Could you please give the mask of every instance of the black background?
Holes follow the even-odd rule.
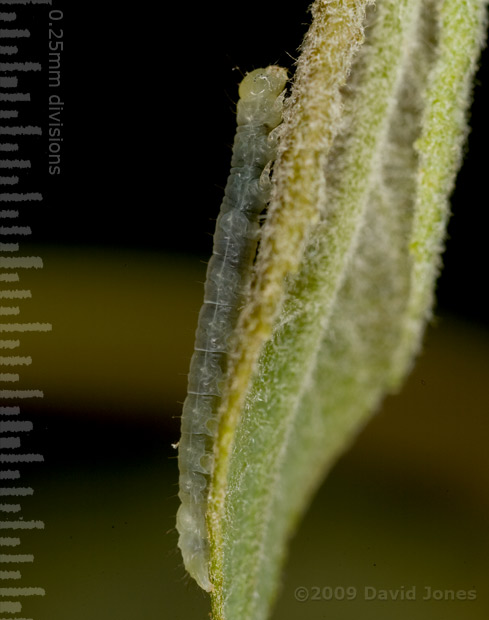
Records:
[[[57,243],[150,248],[160,251],[208,257],[214,223],[228,171],[234,130],[237,87],[243,72],[274,62],[291,68],[310,17],[307,13],[308,2],[289,3],[284,11],[276,3],[251,1],[238,12],[235,6],[192,4],[181,10],[167,5],[157,17],[149,5],[128,11],[102,8],[82,12],[66,2],[64,23],[66,44],[62,76],[65,99],[63,184],[74,191],[53,207],[42,233],[46,239]],[[467,153],[453,197],[445,266],[438,290],[439,308],[487,324],[488,316],[484,282],[486,267],[487,200],[484,194],[485,148],[488,138],[487,114],[488,90],[486,51],[477,78]]]
[[[64,19],[52,26],[64,29],[61,87],[42,92],[43,76],[35,76],[39,82],[38,99],[34,114],[47,118],[47,94],[60,94],[65,102],[63,118],[62,176],[47,176],[46,140],[39,144],[44,164],[32,173],[33,185],[40,184],[49,198],[43,208],[31,207],[26,218],[36,227],[33,240],[53,244],[149,249],[204,258],[210,255],[212,230],[228,172],[235,125],[236,86],[245,72],[274,62],[291,68],[308,22],[307,2],[292,3],[279,12],[276,3],[251,1],[239,13],[234,6],[193,4],[182,10],[167,5],[157,17],[149,5],[125,10],[98,6],[80,11],[74,4],[63,5]],[[485,247],[488,218],[484,186],[488,96],[487,55],[485,51],[477,77],[470,120],[471,132],[453,198],[444,270],[438,286],[439,309],[487,324],[488,318],[484,281],[487,264]],[[21,9],[32,23],[33,37],[29,44],[37,59],[48,56],[47,11],[39,8]]]

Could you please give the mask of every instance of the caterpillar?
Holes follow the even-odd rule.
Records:
[[[213,241],[213,251],[207,270],[203,304],[199,314],[194,347],[188,378],[188,389],[182,412],[178,459],[179,469],[179,496],[181,503],[177,513],[178,542],[186,570],[205,591],[212,591],[208,570],[209,556],[209,544],[205,517],[210,476],[213,468],[213,443],[217,430],[222,381],[225,377],[228,356],[239,310],[244,302],[257,246],[261,214],[269,199],[270,189],[270,168],[276,154],[276,133],[270,134],[282,121],[283,93],[286,81],[286,70],[276,65],[248,73],[239,86],[239,100],[237,106],[237,130],[233,146],[231,169],[225,189]]]

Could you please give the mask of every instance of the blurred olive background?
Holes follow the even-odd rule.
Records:
[[[238,13],[234,6],[193,6],[184,23],[174,7],[165,6],[163,20],[156,20],[144,9],[126,12],[98,8],[82,12],[63,2],[66,49],[63,58],[64,135],[62,176],[50,179],[45,173],[46,143],[30,180],[46,188],[46,205],[22,211],[22,222],[35,230],[30,243],[21,242],[21,255],[41,255],[45,269],[22,271],[21,284],[32,291],[33,299],[19,302],[22,321],[51,322],[53,333],[22,334],[19,355],[32,355],[33,365],[21,369],[20,387],[43,389],[44,401],[22,405],[23,416],[34,421],[34,431],[22,439],[23,450],[44,453],[46,463],[22,466],[23,482],[34,488],[34,497],[22,499],[23,519],[42,519],[46,529],[22,534],[21,553],[35,553],[35,562],[22,568],[22,585],[45,587],[47,596],[23,600],[22,615],[37,620],[117,620],[204,619],[210,610],[207,598],[184,574],[173,521],[178,506],[176,453],[171,444],[178,441],[180,413],[213,228],[228,170],[240,73],[273,61],[291,67],[308,20],[306,2],[295,3],[279,15],[275,4],[251,1]],[[439,282],[437,320],[428,330],[423,353],[401,393],[389,398],[330,474],[292,542],[274,619],[339,620],[405,618],[486,620],[489,614],[489,494],[488,429],[489,329],[486,294],[486,260],[487,200],[483,191],[487,131],[487,69],[479,72],[468,153],[454,195],[444,272]],[[477,590],[476,601],[422,601],[425,585],[437,590]],[[417,587],[416,601],[365,600],[365,588],[408,590]],[[356,588],[355,600],[324,600],[328,587]],[[297,601],[298,588],[307,588],[309,600]],[[39,100],[39,114],[46,114],[45,100]]]

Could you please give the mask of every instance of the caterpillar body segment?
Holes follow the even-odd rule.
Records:
[[[194,351],[191,361],[188,382],[188,392],[183,408],[179,449],[179,496],[181,503],[177,515],[178,542],[187,571],[205,591],[212,590],[208,569],[209,559],[209,548],[205,514],[214,456],[213,443],[217,432],[221,387],[225,378],[232,337],[240,309],[243,305],[257,246],[261,214],[269,200],[270,188],[270,168],[276,154],[276,140],[270,134],[282,119],[283,92],[287,78],[285,69],[271,66],[248,73],[240,84],[237,111],[238,126],[234,142],[230,174],[228,178],[214,236],[213,251],[207,270],[203,305],[199,314]]]

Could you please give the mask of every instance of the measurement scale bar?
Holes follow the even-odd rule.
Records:
[[[18,470],[4,470],[0,472],[0,480],[15,480],[20,479],[20,471]]]
[[[0,257],[0,268],[43,268],[43,262],[41,257],[34,256],[30,257]]]
[[[29,563],[34,561],[34,555],[30,554],[0,554],[0,563]]]
[[[20,545],[20,538],[10,537],[0,537],[0,546],[7,546],[14,547]],[[21,575],[20,571],[0,571],[0,579],[20,579]]]
[[[15,227],[17,226],[9,227],[1,227],[0,225],[0,235],[28,235],[32,234],[32,229],[29,227]]]
[[[21,520],[17,521],[0,521],[0,530],[5,529],[11,530],[12,529],[14,530],[19,529],[25,530],[40,529],[44,529],[44,522],[40,521],[24,521]]]
[[[0,168],[31,168],[31,164],[30,160],[0,160]],[[11,146],[16,148],[3,149],[6,150],[17,150],[19,145],[3,145],[6,146]],[[2,150],[1,145],[0,146],[0,150]]]
[[[43,455],[37,454],[24,454],[16,455],[4,454],[0,454],[0,463],[23,463],[40,462],[44,462],[44,458]],[[1,397],[1,390],[0,395]]]
[[[44,398],[44,393],[40,390],[0,390],[0,398],[19,398],[23,399],[28,398]],[[2,457],[0,457],[0,462],[2,461]],[[16,461],[8,461],[11,462],[18,462]],[[19,455],[19,459],[20,457],[23,455]]]
[[[9,373],[0,373],[0,382],[16,382],[20,381],[20,376],[19,374]]]
[[[0,408],[0,415],[19,415],[20,413],[20,407],[18,406],[3,406],[1,407]]]
[[[0,332],[43,332],[52,331],[52,324],[48,323],[0,323]]]
[[[30,4],[39,5],[50,5],[52,4],[52,0],[0,0],[0,5],[4,4],[9,5],[26,5]]]
[[[9,38],[30,38],[30,31],[26,29],[0,29],[0,37],[8,39]]]
[[[5,433],[10,432],[8,433],[19,432],[29,432],[33,430],[33,423],[30,421],[0,421],[0,433]]]
[[[6,290],[4,291],[0,291],[0,299],[25,299],[32,298],[31,290]]]
[[[0,438],[0,449],[8,449],[6,450],[12,449],[12,450],[21,448],[20,447],[20,438],[16,437],[8,437],[4,438]],[[0,488],[0,496],[4,495],[3,494],[2,491],[4,490]]]
[[[10,513],[17,513],[21,511],[21,505],[19,504],[0,504],[0,510],[1,512]]]
[[[0,613],[9,613],[16,614],[21,612],[22,608],[22,606],[20,602],[16,602],[7,601],[3,602],[0,602]]]
[[[18,348],[20,345],[20,340],[0,340],[0,349],[11,349]],[[2,414],[1,409],[0,407],[0,414]]]
[[[0,193],[0,202],[13,202],[36,201],[42,201],[43,197],[41,193],[31,192],[33,193]]]
[[[31,365],[32,363],[32,357],[28,356],[0,356],[0,365],[8,366]],[[2,426],[2,422],[0,420],[0,430]],[[24,424],[28,424],[27,422]],[[33,423],[28,423],[31,424]]]
[[[45,591],[43,588],[35,587],[16,587],[10,588],[0,587],[0,596],[45,596]]]
[[[10,77],[2,76],[0,76],[0,87],[3,88],[16,88],[18,85],[18,78],[14,76]]]
[[[37,126],[26,126],[24,127],[17,126],[13,127],[0,127],[0,135],[37,135],[42,136],[42,128]],[[1,100],[2,95],[0,95],[0,102]]]
[[[33,488],[27,487],[22,487],[18,488],[0,488],[0,497],[15,496],[32,496],[34,492]]]
[[[0,71],[6,71],[4,72],[13,71],[23,71],[27,72],[34,71],[41,71],[42,67],[40,63],[31,62],[19,63],[0,63]]]
[[[29,93],[0,93],[0,102],[30,102],[31,100]]]
[[[52,0],[0,0],[0,144],[0,387],[0,516],[0,563],[4,570],[0,570],[0,620],[34,620],[19,617],[31,613],[24,609],[26,597],[47,595],[45,589],[40,587],[27,587],[19,569],[24,564],[34,562],[34,553],[14,553],[33,550],[25,547],[24,532],[44,530],[46,525],[39,514],[24,516],[24,499],[34,496],[35,490],[25,476],[26,465],[45,462],[44,456],[25,444],[34,429],[33,422],[20,418],[21,406],[45,396],[42,389],[23,389],[22,371],[34,362],[29,351],[20,349],[22,336],[26,333],[52,331],[52,323],[34,322],[36,317],[24,317],[23,301],[32,299],[32,294],[17,270],[44,267],[40,256],[18,256],[21,242],[26,241],[33,232],[30,225],[19,218],[21,207],[43,206],[46,196],[35,183],[30,187],[25,186],[25,171],[34,168],[41,174],[37,159],[29,160],[33,155],[31,150],[39,140],[32,141],[26,138],[44,136],[47,123],[31,124],[39,120],[25,117],[25,111],[35,104],[39,86],[36,74],[47,77],[49,83],[43,86],[59,87],[61,83],[61,52],[63,44],[54,46],[57,53],[51,52],[39,55],[24,50],[24,46],[37,41],[38,32],[33,29],[41,23],[23,20],[24,13],[12,7],[43,5],[52,7]],[[50,10],[48,23],[63,19],[63,10]],[[63,36],[61,27],[58,32],[49,30],[49,38]],[[61,117],[60,104],[50,118]],[[59,96],[49,97],[50,113],[52,100]],[[23,254],[31,253],[24,249]]]

